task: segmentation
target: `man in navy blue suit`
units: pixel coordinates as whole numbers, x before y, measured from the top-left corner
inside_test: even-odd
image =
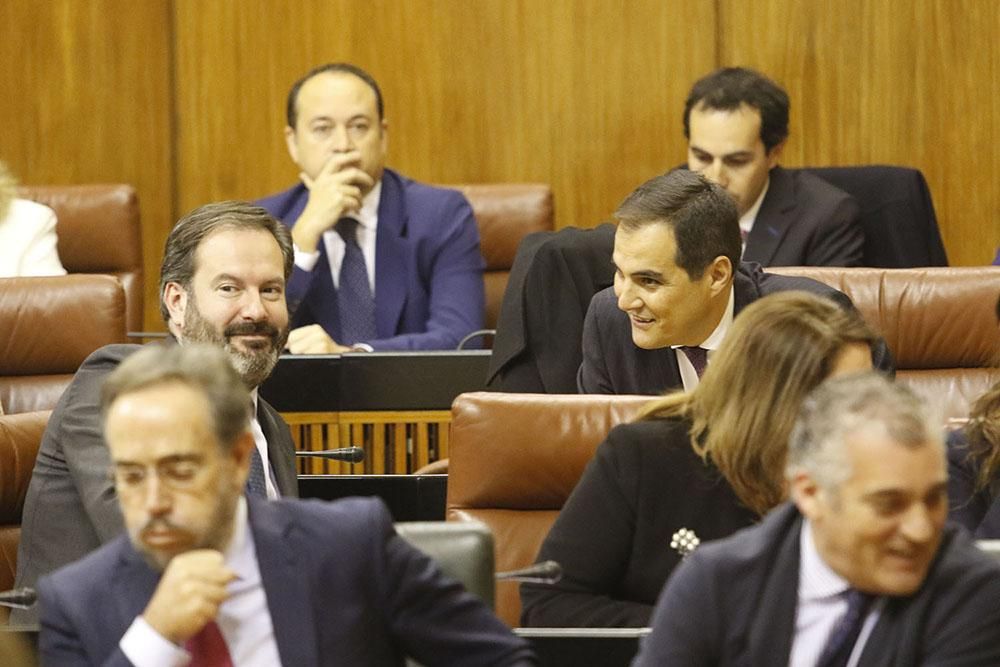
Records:
[[[296,267],[286,295],[294,315],[288,345],[292,353],[331,353],[364,350],[454,349],[464,336],[484,326],[483,260],[480,253],[478,228],[470,206],[460,192],[420,184],[384,167],[388,136],[382,94],[376,82],[367,72],[351,64],[335,63],[315,68],[293,85],[288,96],[285,135],[289,155],[300,168],[300,184],[257,202],[290,227],[296,248]]]
[[[250,396],[224,353],[211,345],[193,345],[147,348],[130,356],[109,376],[102,391],[102,408],[116,489],[128,533],[38,582],[41,611],[40,653],[44,665],[163,664],[262,665],[401,665],[406,654],[427,665],[534,665],[530,650],[479,600],[443,574],[431,559],[396,536],[385,506],[372,498],[332,502],[283,500],[266,502],[242,495],[254,443],[249,424]]]

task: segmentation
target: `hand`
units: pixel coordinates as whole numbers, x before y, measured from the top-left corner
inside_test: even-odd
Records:
[[[320,325],[314,324],[291,330],[288,337],[287,348],[293,354],[336,354],[353,351],[351,347],[341,345],[332,339]]]
[[[235,573],[225,566],[222,554],[217,550],[202,549],[182,553],[172,558],[166,568],[152,598],[142,614],[147,623],[162,636],[177,645],[181,645],[216,617],[220,605],[227,598],[226,585],[236,577]]]
[[[303,252],[314,252],[323,233],[334,226],[344,214],[360,211],[364,194],[374,186],[374,180],[360,168],[360,154],[356,149],[342,153],[336,153],[331,156],[314,180],[302,172],[299,177],[309,190],[309,198],[306,206],[292,230],[294,244]]]

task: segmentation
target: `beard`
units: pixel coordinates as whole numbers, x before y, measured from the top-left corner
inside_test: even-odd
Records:
[[[211,343],[220,346],[227,352],[234,367],[248,389],[253,389],[260,385],[270,374],[276,364],[288,338],[288,328],[279,329],[268,321],[244,322],[228,325],[221,332],[210,322],[203,317],[192,294],[189,298],[185,314],[182,341]],[[268,340],[255,342],[251,344],[244,343],[247,349],[240,349],[232,343],[232,336],[251,335],[265,336]]]

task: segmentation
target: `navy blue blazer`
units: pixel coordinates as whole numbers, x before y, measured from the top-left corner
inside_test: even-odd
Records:
[[[479,232],[472,210],[464,196],[459,192],[420,184],[387,168],[383,173],[376,234],[375,293],[377,339],[366,342],[376,350],[453,350],[463,337],[484,326],[485,301],[483,278],[484,261],[480,252]],[[286,291],[294,328],[315,323],[322,319],[337,321],[336,304],[320,298],[313,286],[314,280],[332,281],[328,272],[309,272],[296,267]],[[309,191],[301,182],[290,189],[256,202],[292,228],[308,202]],[[336,330],[327,332],[336,340]]]
[[[801,516],[794,505],[787,503],[771,511],[760,525],[743,530],[728,538],[700,546],[674,571],[656,605],[651,624],[652,632],[642,644],[634,667],[681,665],[685,667],[788,664],[794,633],[797,602]],[[1000,565],[975,547],[963,530],[951,525],[945,527],[937,554],[921,587],[911,596],[888,598],[859,658],[858,667],[909,667],[915,665],[1000,665],[1000,604]]]
[[[527,642],[514,636],[482,602],[444,574],[432,560],[396,535],[388,511],[379,500],[354,498],[330,503],[318,501],[248,501],[250,526],[281,663],[297,667],[334,665],[369,666],[402,666],[406,654],[427,665],[534,665]],[[145,563],[124,535],[89,556],[38,581],[41,620],[39,647],[43,665],[129,665],[117,643],[149,601],[161,576]]]

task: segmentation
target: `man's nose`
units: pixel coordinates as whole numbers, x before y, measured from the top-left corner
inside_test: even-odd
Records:
[[[908,540],[914,543],[924,544],[933,539],[939,528],[930,509],[922,504],[916,504],[904,515],[900,530]]]
[[[251,289],[247,289],[240,313],[244,319],[255,321],[263,320],[267,318],[267,312],[263,300],[259,291]]]
[[[619,309],[623,311],[628,311],[636,308],[640,305],[632,282],[628,280],[616,280],[614,284],[614,290],[618,298],[617,303]]]
[[[339,153],[352,151],[355,147],[347,130],[346,126],[339,126],[333,130],[332,145],[333,151]]]
[[[146,486],[145,501],[145,509],[150,516],[159,516],[170,510],[170,496],[169,491],[160,479],[157,473],[149,476]]]
[[[729,181],[728,180],[725,170],[720,160],[715,159],[711,161],[701,172],[707,179],[725,188]]]

